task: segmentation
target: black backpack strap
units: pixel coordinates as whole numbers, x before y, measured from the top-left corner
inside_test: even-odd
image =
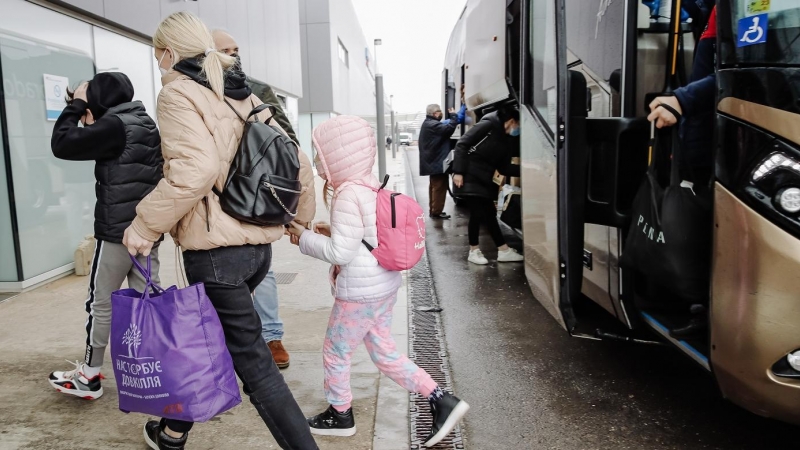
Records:
[[[269,104],[263,104],[256,106],[251,98],[251,104],[253,108],[246,118],[245,118],[230,104],[226,98],[224,101],[239,118],[245,123],[252,117],[262,112],[267,109],[269,109],[271,113],[271,116],[268,120],[268,122],[273,120],[275,116],[276,112],[274,106]],[[255,120],[257,123],[258,119],[256,116]]]
[[[226,97],[224,100],[224,101],[237,116],[238,117],[244,122],[246,122],[246,120],[228,101]]]
[[[274,105],[268,104],[260,104],[262,105],[255,106],[249,114],[247,118],[248,119],[262,112],[267,109],[271,110],[270,111],[271,115],[267,121],[268,125],[270,121],[274,120],[276,113],[276,109]],[[255,120],[258,121],[258,119],[256,116]],[[252,105],[252,99],[251,102]]]
[[[379,189],[380,190],[384,189],[387,184],[388,184],[390,176],[386,174],[383,182]],[[367,241],[362,239],[362,242],[370,252],[374,252],[374,247],[370,245]]]

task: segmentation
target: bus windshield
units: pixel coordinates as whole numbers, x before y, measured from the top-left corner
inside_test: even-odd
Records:
[[[800,2],[796,0],[731,0],[731,34],[736,39],[735,62],[741,64],[754,65],[777,66],[800,65]],[[765,13],[768,18],[768,23],[764,24],[763,17]],[[766,24],[766,31],[762,28]]]

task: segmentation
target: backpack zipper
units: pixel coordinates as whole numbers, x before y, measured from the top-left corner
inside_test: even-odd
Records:
[[[299,194],[302,192],[298,190],[295,190],[275,185],[265,181],[266,182],[262,182],[262,183],[265,187],[272,188],[283,191],[292,193]]]
[[[391,206],[392,228],[396,228],[396,216],[395,201],[395,197],[401,194],[397,193],[394,193],[390,195]]]

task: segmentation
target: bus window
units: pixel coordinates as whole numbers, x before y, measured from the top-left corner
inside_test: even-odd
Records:
[[[731,32],[721,53],[723,64],[744,64],[756,66],[777,65],[795,65],[800,64],[800,47],[797,43],[800,39],[800,6],[797,0],[771,0],[767,10],[753,10],[751,3],[759,3],[748,0],[731,0]],[[738,46],[738,32],[739,21],[755,15],[768,13],[768,23],[766,31],[766,42],[759,44]]]
[[[557,96],[556,83],[557,77],[555,47],[555,19],[554,2],[550,0],[532,0],[530,7],[530,23],[529,62],[532,66],[533,72],[533,82],[532,91],[526,94],[526,102],[533,107],[547,127],[551,135],[556,128],[557,106]]]

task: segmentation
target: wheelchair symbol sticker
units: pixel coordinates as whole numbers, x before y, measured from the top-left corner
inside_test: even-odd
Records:
[[[768,14],[766,13],[740,19],[738,22],[737,47],[742,47],[766,42],[768,23]]]

